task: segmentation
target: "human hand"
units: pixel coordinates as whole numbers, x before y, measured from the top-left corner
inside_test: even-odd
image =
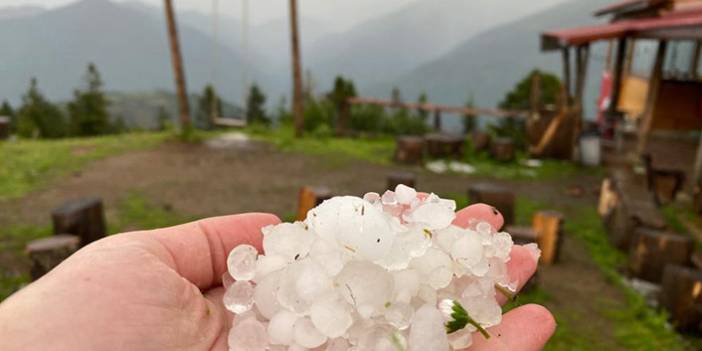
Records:
[[[0,338],[3,342],[3,350],[65,349],[76,350],[180,350],[228,350],[227,339],[231,318],[222,303],[221,275],[226,271],[226,259],[229,251],[240,244],[249,244],[261,250],[261,227],[280,222],[276,216],[264,214],[244,214],[207,219],[170,228],[116,235],[86,246],[42,278],[0,304]],[[556,328],[550,313],[541,306],[527,305],[513,310],[505,315],[501,324],[489,329],[493,337],[488,340],[476,335],[472,350],[540,350]],[[536,270],[536,260],[528,249],[515,245],[508,266],[511,277],[523,285]],[[475,205],[458,212],[455,224],[465,226],[471,218],[485,219],[498,228],[502,225],[502,218],[483,205]]]

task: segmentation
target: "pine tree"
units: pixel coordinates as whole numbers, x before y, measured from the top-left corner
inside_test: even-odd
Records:
[[[38,88],[38,84],[36,79],[32,78],[29,89],[22,99],[22,105],[17,113],[17,118],[16,131],[20,136],[27,137],[56,138],[65,136],[67,127],[63,114],[59,108],[47,100],[41,93]]]
[[[195,123],[198,128],[210,130],[214,125],[214,119],[220,115],[222,110],[222,103],[213,86],[209,84],[204,87],[202,94],[198,100],[198,108],[195,117]]]
[[[463,117],[463,123],[464,133],[470,133],[474,131],[476,127],[477,123],[477,116],[470,114],[465,114]],[[474,101],[474,97],[471,95],[467,100],[465,105],[467,108],[471,108],[475,107]]]
[[[0,106],[0,116],[8,117],[10,122],[10,130],[11,134],[15,130],[16,126],[16,115],[14,110],[7,100],[3,100],[2,104]]]
[[[100,135],[109,133],[111,129],[109,118],[109,114],[107,110],[108,102],[102,90],[102,81],[99,73],[94,63],[89,63],[84,80],[86,84],[85,90],[76,89],[74,92],[74,100],[68,104],[68,108],[70,119],[70,130],[71,134],[79,136],[85,136]]]
[[[424,121],[428,120],[429,115],[429,111],[422,109],[418,109],[417,112],[418,116]],[[429,102],[427,93],[423,92],[419,95],[418,99],[418,103],[421,105],[425,104]]]
[[[258,87],[255,83],[251,87],[248,96],[246,106],[246,117],[247,123],[252,124],[260,123],[267,125],[271,122],[265,112],[264,106],[266,98],[262,91]]]

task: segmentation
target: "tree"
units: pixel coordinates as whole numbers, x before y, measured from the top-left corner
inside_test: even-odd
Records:
[[[221,99],[217,96],[213,86],[208,84],[204,88],[203,92],[198,101],[198,109],[196,115],[196,126],[203,129],[211,129],[214,123],[214,119],[221,114],[222,108],[222,104]]]
[[[108,102],[102,90],[102,81],[99,73],[94,63],[89,63],[84,80],[86,84],[85,90],[76,89],[74,92],[74,100],[68,104],[68,108],[70,121],[70,131],[72,135],[83,136],[87,136],[107,134],[112,131],[109,119],[109,114],[107,110]]]
[[[463,116],[463,123],[464,133],[470,133],[474,131],[477,124],[477,116],[469,113]],[[467,100],[465,105],[467,108],[471,108],[475,107],[474,101],[474,97],[471,95]]]
[[[22,105],[17,113],[17,123],[16,130],[19,135],[25,137],[58,138],[66,135],[66,123],[63,114],[59,108],[47,100],[41,93],[38,88],[38,84],[36,78],[32,78],[29,89],[22,98]]]
[[[347,98],[356,96],[356,91],[355,86],[352,80],[347,80],[342,76],[337,76],[335,80],[333,90],[327,94],[327,99],[332,102],[336,109],[336,133],[339,135],[344,134],[349,123],[350,115],[350,105]]]
[[[420,108],[417,111],[418,116],[424,121],[428,120],[429,115],[429,111]],[[418,99],[418,103],[421,105],[427,104],[429,101],[426,92],[422,92],[419,96]]]
[[[172,126],[171,116],[170,115],[164,106],[159,106],[157,116],[157,129],[160,131],[164,131],[170,129]]]
[[[0,106],[0,116],[8,117],[10,122],[10,132],[14,132],[16,121],[16,115],[14,110],[7,100],[3,100],[2,104]]]
[[[267,125],[271,122],[266,114],[264,107],[266,99],[266,97],[255,83],[251,87],[248,96],[246,106],[246,115],[247,123],[252,124],[260,123]]]

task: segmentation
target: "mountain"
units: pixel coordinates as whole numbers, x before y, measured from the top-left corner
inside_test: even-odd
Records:
[[[31,16],[1,17],[0,22],[0,47],[7,48],[0,57],[0,99],[7,98],[16,103],[25,90],[31,77],[37,77],[40,89],[52,99],[61,100],[71,97],[73,88],[82,84],[81,78],[88,62],[95,62],[102,75],[106,89],[113,91],[128,91],[173,90],[173,78],[164,17],[151,16],[128,6],[104,0],[83,0],[66,6],[40,12]],[[221,68],[214,73],[211,68],[213,60],[213,41],[208,35],[180,22],[179,31],[189,92],[198,92],[215,75],[221,95],[228,99],[238,99],[241,95],[241,72],[236,69]],[[233,48],[221,46],[218,50],[220,62],[224,62],[233,67],[241,66],[241,55]],[[263,76],[252,68],[252,77]]]
[[[392,80],[424,63],[441,56],[456,45],[482,31],[541,10],[565,0],[520,1],[510,0],[433,0],[412,2],[398,11],[372,19],[357,25],[347,31],[332,35],[318,41],[304,52],[306,60],[305,66],[311,69],[315,77],[322,82],[331,82],[334,76],[339,73],[352,78],[361,89],[372,86],[381,81]]]
[[[540,51],[540,33],[547,30],[589,24],[596,22],[591,15],[593,10],[611,2],[610,0],[571,0],[540,12],[494,28],[483,32],[464,42],[440,58],[424,64],[412,71],[397,78],[378,84],[362,93],[379,96],[388,96],[393,86],[399,87],[405,97],[413,97],[426,90],[431,101],[450,104],[463,104],[469,95],[473,96],[477,105],[487,107],[495,106],[510,89],[533,68],[537,67],[561,75],[562,68],[560,52],[544,53]],[[592,108],[598,86],[598,75],[603,69],[603,44],[597,44],[592,49],[589,69],[586,102]]]

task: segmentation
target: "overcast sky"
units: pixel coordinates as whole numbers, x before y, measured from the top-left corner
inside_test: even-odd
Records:
[[[307,17],[330,20],[342,27],[346,27],[375,16],[395,10],[408,3],[415,1],[435,1],[433,0],[299,0],[300,13]],[[288,0],[249,0],[251,22],[255,24],[264,22],[283,17],[287,14]],[[0,0],[0,7],[24,5],[40,5],[46,7],[54,7],[64,5],[77,0]],[[212,0],[173,0],[178,9],[189,9],[210,13],[212,8]],[[218,0],[220,11],[237,17],[241,14],[242,0]],[[161,5],[164,0],[140,0],[152,5]]]

